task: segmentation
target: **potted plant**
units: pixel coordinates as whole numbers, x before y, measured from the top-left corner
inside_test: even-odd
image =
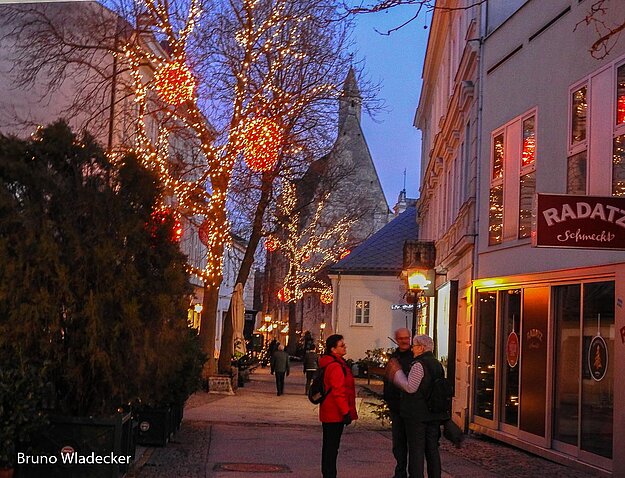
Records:
[[[12,478],[18,452],[31,438],[42,430],[48,422],[43,410],[44,400],[43,392],[46,388],[42,378],[42,374],[33,366],[22,362],[17,364],[13,361],[3,360],[3,366],[0,370],[0,478]]]

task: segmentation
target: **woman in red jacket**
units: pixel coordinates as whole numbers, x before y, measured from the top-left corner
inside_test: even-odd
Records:
[[[355,403],[355,384],[353,375],[342,357],[346,354],[346,346],[342,335],[335,334],[330,336],[326,341],[326,347],[325,354],[319,359],[319,368],[325,368],[324,377],[325,390],[330,391],[320,406],[319,415],[323,430],[322,463],[322,472],[323,478],[336,478],[337,474],[336,463],[341,436],[345,425],[349,425],[354,420],[358,419]]]

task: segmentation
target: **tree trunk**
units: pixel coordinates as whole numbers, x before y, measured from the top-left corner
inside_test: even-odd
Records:
[[[241,283],[244,288],[249,275],[254,261],[256,251],[262,235],[263,216],[271,198],[272,187],[275,174],[271,173],[263,173],[262,178],[262,183],[261,196],[255,212],[251,233],[245,253],[234,284]],[[221,347],[218,368],[223,373],[230,370],[230,365],[232,357],[233,341],[233,336],[232,299],[231,297],[230,305],[224,321],[224,326],[221,341]]]
[[[297,348],[297,343],[298,339],[297,334],[297,327],[298,323],[297,316],[297,302],[289,302],[289,328],[288,341],[287,352],[291,355],[295,355]]]
[[[214,375],[216,370],[215,355],[215,347],[218,301],[219,291],[219,287],[215,287],[205,284],[204,289],[202,306],[203,306],[201,317],[199,338],[202,350],[207,356],[207,360],[204,366],[202,375],[203,379],[207,380],[209,376]]]

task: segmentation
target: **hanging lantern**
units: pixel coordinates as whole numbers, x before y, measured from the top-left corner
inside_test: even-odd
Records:
[[[177,60],[167,63],[160,67],[153,80],[154,88],[161,99],[171,105],[178,105],[194,98],[195,80],[187,65],[183,62]]]
[[[275,167],[283,138],[283,134],[281,128],[276,122],[269,118],[264,117],[260,117],[252,120],[247,126],[244,132],[243,139],[243,152],[246,163],[251,170],[259,172],[270,171]]]
[[[210,225],[208,221],[204,221],[200,226],[198,230],[198,235],[200,242],[206,246],[210,245],[209,244],[211,235],[210,234]]]
[[[278,242],[274,237],[270,236],[266,239],[264,246],[267,251],[272,252],[278,249]]]
[[[351,252],[352,251],[348,249],[346,250],[342,253],[341,252],[340,259],[343,259],[348,256]]]
[[[331,289],[325,289],[321,292],[320,296],[320,299],[323,304],[329,304],[333,302],[333,293]]]

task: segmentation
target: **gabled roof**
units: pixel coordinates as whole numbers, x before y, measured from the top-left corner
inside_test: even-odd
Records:
[[[416,206],[411,206],[370,237],[356,248],[345,258],[330,267],[329,274],[376,275],[398,275],[403,267],[403,247],[405,240],[418,240],[418,227],[416,221]]]

